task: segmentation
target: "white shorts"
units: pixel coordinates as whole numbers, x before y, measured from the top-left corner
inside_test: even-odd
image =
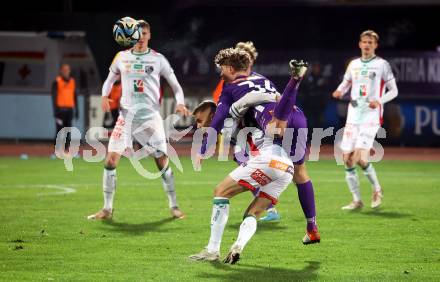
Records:
[[[243,164],[232,171],[229,175],[232,178],[242,186],[252,191],[259,189],[259,197],[270,199],[275,206],[281,194],[287,187],[292,180],[293,174],[293,165],[290,158],[279,157],[266,154],[262,154],[250,159],[247,163]]]
[[[119,117],[113,130],[109,141],[108,150],[110,152],[115,152],[121,154],[128,148],[133,148],[133,137],[137,141],[144,147],[152,151],[155,158],[162,156],[163,154],[167,154],[167,141],[161,116],[159,113],[152,115],[150,119],[139,122],[138,121],[126,122],[125,117],[120,113]]]
[[[354,151],[354,149],[363,149],[370,150],[373,146],[374,140],[380,126],[379,125],[361,124],[346,124],[343,135],[342,141],[340,147],[344,153],[349,153]]]

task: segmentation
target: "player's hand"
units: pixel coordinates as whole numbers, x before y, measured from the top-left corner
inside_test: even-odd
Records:
[[[371,109],[375,109],[377,108],[381,106],[379,105],[381,105],[379,101],[375,100],[373,102],[372,100],[369,104],[369,106]]]
[[[110,97],[104,96],[102,96],[102,108],[104,112],[110,112],[110,102],[112,102],[112,100],[108,98]]]
[[[189,116],[191,114],[189,110],[187,109],[185,105],[181,104],[178,104],[175,111],[176,113],[186,117],[187,116]]]
[[[332,95],[333,98],[340,99],[341,99],[343,95],[344,94],[340,91],[337,90],[333,92]]]
[[[203,159],[202,155],[198,154],[195,156],[194,163],[194,170],[197,171],[201,171],[201,164]]]

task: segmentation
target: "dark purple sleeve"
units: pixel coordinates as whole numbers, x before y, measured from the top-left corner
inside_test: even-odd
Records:
[[[228,117],[229,113],[229,109],[232,103],[232,93],[229,92],[231,91],[225,91],[225,89],[224,89],[220,97],[218,105],[210,126],[212,128],[219,134],[220,133],[224,126],[224,120]],[[204,135],[204,137],[202,141],[201,152],[202,156],[207,150],[207,135]]]

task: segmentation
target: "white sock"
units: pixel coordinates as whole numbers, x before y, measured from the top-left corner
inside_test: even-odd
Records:
[[[243,221],[240,227],[238,238],[234,244],[234,246],[238,245],[242,250],[255,233],[257,228],[257,221],[255,217],[253,216],[247,216]]]
[[[110,169],[104,168],[103,177],[103,188],[104,202],[104,206],[103,208],[107,210],[112,211],[113,207],[114,193],[115,195],[116,185],[116,169]]]
[[[211,233],[209,241],[207,248],[209,252],[220,252],[220,246],[223,233],[225,227],[228,219],[229,213],[229,199],[221,197],[215,197],[213,203],[214,201],[211,220]]]
[[[364,170],[364,174],[370,182],[372,186],[373,191],[380,191],[381,189],[381,187],[378,180],[376,172],[373,166],[373,164],[369,163],[365,169],[362,170]]]
[[[172,171],[170,167],[168,167],[164,172],[162,175],[162,180],[163,188],[167,195],[169,202],[169,206],[170,208],[177,207],[177,202],[175,189],[173,172]]]
[[[353,200],[355,201],[359,201],[361,200],[360,191],[359,179],[355,168],[354,167],[352,168],[346,168],[346,176],[345,176],[349,189],[353,196]]]

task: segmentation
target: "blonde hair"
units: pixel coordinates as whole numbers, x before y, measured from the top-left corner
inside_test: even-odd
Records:
[[[151,30],[150,24],[146,21],[142,19],[138,19],[140,20],[137,20],[138,24],[141,28],[145,28],[144,27],[148,28],[148,30]]]
[[[245,51],[241,49],[235,48],[229,48],[221,50],[218,53],[215,57],[214,61],[217,66],[221,66],[224,65],[233,67],[236,71],[246,71],[248,68],[251,62],[251,58],[249,54]]]
[[[379,42],[379,36],[375,31],[371,30],[367,30],[363,32],[360,35],[359,39],[361,40],[364,36],[372,37],[377,41],[375,42]]]
[[[254,44],[252,41],[248,41],[244,42],[239,42],[236,44],[236,48],[246,51],[250,56],[252,61],[255,62],[258,56],[258,53]]]

